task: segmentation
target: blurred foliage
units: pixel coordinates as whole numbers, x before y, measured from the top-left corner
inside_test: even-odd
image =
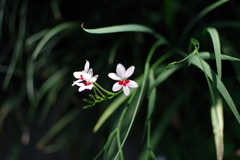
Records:
[[[216,151],[211,121],[211,97],[207,82],[203,72],[193,65],[188,66],[189,60],[170,70],[165,69],[168,63],[182,59],[187,56],[181,52],[190,54],[192,50],[189,46],[192,37],[198,40],[200,44],[200,51],[215,52],[214,45],[206,28],[213,27],[218,31],[222,53],[228,55],[239,58],[240,13],[240,2],[236,0],[227,1],[223,0],[169,0],[159,1],[155,0],[145,1],[128,0],[114,1],[109,0],[91,1],[61,0],[42,1],[18,0],[0,0],[0,78],[1,82],[0,113],[0,159],[15,160],[23,160],[27,159],[36,160],[59,160],[94,159],[103,148],[109,149],[107,158],[111,159],[119,148],[119,143],[113,140],[110,147],[110,142],[115,134],[120,140],[124,137],[114,130],[120,125],[122,133],[126,133],[130,122],[135,112],[135,104],[139,104],[139,108],[125,144],[122,149],[125,159],[155,159],[182,160],[205,160],[216,159]],[[87,104],[81,100],[87,97],[92,91],[77,92],[77,87],[71,87],[72,81],[74,81],[73,72],[82,70],[87,59],[96,74],[100,75],[97,82],[110,91],[113,84],[106,74],[114,71],[118,62],[127,67],[134,65],[136,69],[132,78],[137,79],[142,86],[135,92],[136,96],[129,100],[121,95],[117,98],[100,103],[89,109],[82,109]],[[224,133],[224,156],[226,160],[239,159],[240,131],[239,124],[227,103],[223,99]],[[133,32],[105,34],[89,34],[80,27],[83,22],[85,28],[97,28],[125,24],[139,24],[149,27],[165,38],[168,44],[154,49],[154,54],[148,67],[146,61],[153,46],[157,40],[154,35],[141,32]],[[232,61],[222,61],[222,80],[238,109],[240,105],[240,69],[240,63]],[[94,134],[93,130],[100,116],[111,106],[111,115]],[[215,72],[219,72],[214,60],[206,60]],[[163,62],[155,63],[162,56]],[[121,118],[123,110],[125,118]],[[146,154],[150,158],[143,158]],[[157,85],[151,87],[156,81]],[[213,85],[214,94],[216,89]],[[143,96],[140,100],[136,98]],[[151,146],[152,151],[147,147]],[[154,63],[155,67],[151,68]]]

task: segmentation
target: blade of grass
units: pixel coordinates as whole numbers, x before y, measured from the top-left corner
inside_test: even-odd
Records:
[[[215,61],[216,57],[215,59],[215,54],[214,54],[207,52],[198,52],[200,53],[200,57],[204,59],[214,59]],[[221,60],[237,61],[240,61],[240,59],[238,58],[233,57],[228,55],[221,54],[220,56]]]
[[[48,32],[45,35],[38,44],[32,55],[32,56],[28,63],[27,70],[27,91],[30,102],[33,98],[34,100],[34,88],[33,77],[35,66],[34,62],[37,57],[40,53],[43,48],[49,41],[52,38],[56,35],[63,31],[71,29],[75,29],[79,28],[80,24],[77,22],[65,22],[53,28]]]
[[[160,39],[165,41],[166,43],[166,39],[161,35],[157,33],[152,29],[148,27],[138,24],[128,24],[118,25],[106,27],[97,28],[93,29],[86,29],[83,27],[84,23],[83,22],[81,26],[84,31],[85,31],[92,34],[106,34],[110,33],[127,32],[142,32],[147,33],[152,35],[156,38],[160,40]]]
[[[53,15],[54,15],[55,19],[60,19],[62,17],[59,6],[59,1],[57,0],[52,0],[51,3],[51,7]]]
[[[224,155],[224,144],[223,131],[224,125],[223,110],[222,99],[219,97],[217,100],[216,106],[212,106],[211,109],[211,117],[212,121],[213,131],[215,142],[216,150],[217,160],[222,160]]]
[[[93,131],[94,133],[98,131],[99,129],[104,123],[113,113],[119,106],[123,104],[123,102],[124,102],[130,97],[125,96],[127,95],[122,94],[118,96],[108,107],[103,113],[98,120],[95,126],[94,127]],[[141,76],[139,77],[135,80],[138,84],[140,84],[142,80],[142,76]]]
[[[151,91],[150,92],[148,102],[148,109],[146,123],[147,125],[148,121],[149,120],[150,120],[152,114],[155,106],[156,98],[156,87],[153,87]],[[150,70],[149,79],[149,88],[155,83],[155,79],[153,74],[153,70]]]
[[[124,158],[121,146],[121,139],[120,135],[121,131],[120,133],[121,129],[120,131],[121,127],[121,124],[124,116],[127,109],[127,108],[126,106],[122,113],[117,127],[117,141],[118,147],[120,154],[120,159],[123,160],[124,160]]]
[[[232,111],[235,117],[240,124],[240,118],[239,113],[229,93],[223,83],[210,67],[204,60],[202,60],[207,76],[212,80],[214,84],[217,88],[225,100]],[[191,63],[198,67],[199,69],[203,70],[202,66],[201,65],[200,61],[197,56],[193,56],[191,60]]]
[[[217,30],[214,28],[207,28],[207,30],[209,33],[211,37],[213,44],[214,50],[216,61],[217,71],[219,79],[221,80],[222,74],[221,56],[221,49],[219,37]]]
[[[57,71],[50,77],[44,82],[39,90],[36,95],[36,99],[35,97],[31,102],[31,103],[28,114],[27,119],[29,125],[31,125],[32,124],[35,113],[36,110],[38,105],[42,98],[51,87],[60,80],[62,79],[67,72],[67,68],[63,68],[63,69]]]
[[[149,90],[148,93],[152,91],[153,88],[161,84],[162,83],[170,76],[176,71],[181,68],[181,64],[177,66],[176,66],[173,68],[169,70],[162,70],[164,71],[160,73],[157,77],[154,83],[151,85]]]
[[[20,18],[18,34],[16,42],[14,48],[12,57],[9,68],[8,69],[7,73],[5,77],[2,85],[2,89],[5,90],[7,89],[10,81],[12,77],[14,71],[16,67],[17,61],[22,52],[26,29],[26,18],[28,5],[27,0],[24,0],[22,3],[20,11]]]
[[[2,38],[2,32],[3,34],[2,30],[3,20],[4,11],[6,0],[2,0],[0,3],[0,43]]]
[[[182,104],[187,101],[187,99],[190,95],[192,93],[191,90],[193,88],[189,87],[185,90],[184,94],[180,94],[167,108],[166,110],[162,115],[160,119],[161,120],[158,120],[156,125],[152,133],[151,140],[151,150],[155,150],[154,149],[156,146],[161,140],[163,136],[166,131],[168,125],[174,114],[179,107],[181,107]],[[146,152],[145,150],[141,152],[139,160],[146,160],[145,155],[147,154],[147,150]]]
[[[52,85],[50,91],[49,90],[47,98],[42,108],[42,112],[40,113],[39,124],[42,128],[44,126],[47,116],[51,106],[55,104],[60,88],[61,90],[62,84],[60,80],[58,83]]]
[[[148,57],[147,57],[144,69],[143,81],[142,82],[140,92],[137,98],[137,101],[133,104],[131,105],[135,106],[135,109],[130,123],[125,136],[123,141],[121,147],[122,148],[128,136],[134,121],[139,107],[144,95],[147,94],[144,92],[146,88],[146,84],[148,79],[150,64],[151,59],[157,48],[165,43],[163,40],[158,40],[158,41],[154,43],[154,44],[151,48],[149,52]],[[116,160],[120,152],[117,153],[114,160]],[[130,104],[132,97],[129,102],[129,104]]]
[[[95,160],[100,156],[103,151],[105,151],[104,155],[104,159],[106,159],[108,152],[114,137],[116,136],[117,130],[118,129],[115,130],[110,134],[106,143],[102,150],[100,152],[94,159]]]
[[[77,117],[81,112],[79,107],[76,107],[70,111],[64,116],[53,125],[47,132],[39,141],[36,146],[37,149],[42,150],[49,140],[61,130],[69,123]]]
[[[66,140],[62,138],[58,138],[56,142],[54,144],[45,146],[43,149],[43,152],[46,154],[54,153],[55,152],[59,152],[64,145],[66,144]]]
[[[179,42],[179,46],[181,46],[184,41],[184,39],[185,39],[187,35],[195,24],[203,17],[207,14],[215,9],[221,5],[229,1],[230,0],[220,0],[218,1],[217,1],[214,3],[210,5],[204,9],[197,15],[191,20],[185,28],[181,35]]]
[[[149,158],[150,157],[155,160],[156,160],[156,157],[153,151],[152,152],[151,141],[151,120],[148,120],[147,125],[147,151],[146,158],[144,159],[148,160]]]
[[[33,43],[39,40],[49,32],[49,29],[46,29],[42,30],[39,32],[32,35],[25,40],[25,43],[26,47],[30,47]]]
[[[122,94],[118,96],[108,107],[103,113],[98,120],[95,126],[94,127],[93,131],[95,134],[104,123],[112,114],[123,102],[125,102],[128,97],[123,94]]]
[[[16,22],[17,24],[16,18],[19,14],[18,13],[19,4],[21,3],[20,0],[14,0],[14,5],[11,5],[11,11],[9,21],[9,35],[10,33],[11,37],[15,37],[16,34],[17,36],[16,29]]]

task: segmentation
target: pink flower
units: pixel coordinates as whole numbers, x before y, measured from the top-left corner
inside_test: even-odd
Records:
[[[116,69],[116,73],[109,73],[108,76],[112,79],[117,81],[119,82],[117,82],[113,85],[112,89],[114,92],[118,91],[123,88],[123,90],[124,94],[128,96],[130,93],[130,89],[128,88],[134,88],[138,87],[138,85],[135,81],[127,79],[133,74],[133,73],[135,69],[135,67],[133,66],[130,67],[126,70],[124,66],[122,64],[118,64]]]

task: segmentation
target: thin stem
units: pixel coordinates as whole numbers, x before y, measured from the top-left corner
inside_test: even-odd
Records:
[[[103,97],[101,98],[105,98],[105,97],[100,90],[96,87],[94,87],[98,93]],[[96,95],[97,95],[97,94],[96,93]]]
[[[149,157],[149,151],[151,147],[150,148],[151,144],[150,145],[151,142],[151,137],[150,139],[151,135],[150,131],[151,125],[151,120],[148,120],[147,127],[147,152],[146,159],[150,158]]]
[[[135,109],[133,117],[131,121],[128,129],[126,134],[120,147],[121,148],[122,148],[127,138],[131,128],[136,115],[136,113],[138,109],[138,104],[137,107]],[[137,91],[137,89],[136,89],[130,98],[128,102],[128,106],[130,104],[134,97]],[[116,160],[120,152],[118,150],[118,153],[116,155],[114,160]]]
[[[121,142],[120,133],[121,123],[125,114],[125,113],[127,109],[127,106],[123,111],[122,115],[121,115],[117,128],[117,142],[120,154],[120,159],[123,160],[124,160],[124,158],[121,146]]]
[[[145,84],[146,84],[147,79],[149,72],[150,61],[157,48],[162,44],[164,44],[164,41],[160,40],[156,42],[155,42],[153,46],[151,48],[146,61],[144,69],[144,73],[143,80],[141,85],[142,85],[140,92],[136,105],[131,121],[126,134],[125,136],[122,144],[121,147],[122,148],[126,140],[131,129],[137,113],[138,109],[139,108],[143,93],[146,86]],[[130,104],[132,100],[136,93],[136,90],[133,95],[131,97],[128,102],[128,104]],[[119,152],[118,152],[115,158],[115,160],[118,156]]]
[[[103,88],[96,82],[93,83],[93,84],[100,89],[109,95],[115,95],[115,93],[111,92],[108,91]]]
[[[97,95],[98,95],[96,91],[96,89],[97,88],[93,87],[94,94]]]

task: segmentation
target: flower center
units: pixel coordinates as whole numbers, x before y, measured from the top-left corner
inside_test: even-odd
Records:
[[[80,76],[80,80],[84,80],[83,76],[81,74]]]
[[[84,82],[82,83],[86,86],[90,85],[92,84],[88,82]]]
[[[119,81],[118,84],[121,85],[125,86],[131,81],[127,79],[123,81]]]

